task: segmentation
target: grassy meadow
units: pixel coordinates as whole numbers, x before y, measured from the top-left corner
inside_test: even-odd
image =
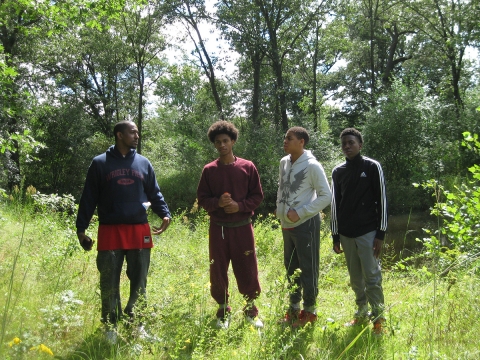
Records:
[[[167,233],[155,237],[147,290],[148,294],[147,329],[159,339],[154,343],[132,339],[127,329],[120,325],[121,340],[114,347],[105,342],[101,332],[98,275],[95,262],[96,251],[84,252],[77,243],[73,217],[31,212],[0,204],[0,294],[1,330],[0,359],[299,359],[480,359],[479,337],[480,331],[480,293],[479,262],[459,263],[449,272],[443,272],[446,265],[436,261],[433,255],[415,266],[401,268],[395,265],[394,256],[387,251],[384,255],[384,288],[387,310],[387,332],[381,337],[372,335],[370,327],[347,328],[342,325],[351,319],[354,309],[354,297],[349,285],[344,258],[333,253],[327,223],[323,221],[317,323],[295,331],[277,323],[285,311],[288,300],[282,259],[283,253],[281,232],[274,218],[258,218],[255,223],[259,268],[263,291],[257,302],[265,327],[259,331],[244,323],[242,313],[243,299],[238,293],[233,275],[230,286],[233,315],[229,330],[216,330],[215,325],[216,305],[209,295],[208,258],[208,220],[204,213],[193,215],[177,214]],[[123,273],[122,301],[126,303],[129,283]],[[87,232],[95,239],[96,229],[93,224]],[[159,224],[158,219],[152,215],[151,224]]]

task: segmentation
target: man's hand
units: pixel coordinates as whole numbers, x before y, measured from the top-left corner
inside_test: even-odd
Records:
[[[232,201],[229,205],[228,205],[224,207],[224,211],[227,213],[232,214],[230,213],[235,213],[239,211],[239,206],[237,202],[233,200]]]
[[[383,240],[381,240],[377,238],[374,239],[373,247],[373,251],[375,258],[378,258],[380,256],[383,244]]]
[[[156,227],[154,226],[152,227],[154,231],[152,233],[155,235],[159,235],[165,231],[168,227],[170,223],[171,219],[169,217],[165,217],[162,219],[162,223],[160,227]]]
[[[81,246],[85,251],[89,251],[92,249],[94,241],[89,237],[82,232],[83,233],[77,233],[77,235],[79,242]]]
[[[341,248],[341,244],[340,242],[336,242],[333,244],[333,248],[334,252],[338,254],[343,253],[343,250]]]
[[[291,221],[295,223],[296,222],[300,220],[300,219],[295,209],[289,209],[287,213],[287,218]]]
[[[219,199],[218,206],[224,208],[227,206],[231,205],[233,201],[230,194],[227,192],[225,192]]]
[[[231,194],[227,192],[225,192],[220,198],[218,203],[220,207],[224,208],[225,213],[232,214],[230,213],[235,213],[239,211],[239,207],[238,203],[231,198]]]

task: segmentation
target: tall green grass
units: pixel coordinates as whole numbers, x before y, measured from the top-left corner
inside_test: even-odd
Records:
[[[331,239],[325,221],[322,230],[320,292],[318,299],[318,323],[296,331],[278,324],[286,309],[288,296],[283,264],[283,248],[281,230],[273,217],[258,217],[255,228],[262,293],[257,303],[266,328],[258,330],[244,323],[242,313],[244,301],[237,291],[234,275],[230,273],[231,302],[233,314],[230,328],[226,331],[214,329],[216,305],[209,295],[208,220],[202,211],[194,216],[178,213],[166,233],[155,238],[147,290],[148,304],[145,315],[148,330],[160,340],[154,343],[132,339],[128,329],[120,326],[121,341],[115,346],[110,346],[103,339],[100,320],[100,301],[94,251],[85,252],[78,246],[72,217],[47,213],[27,214],[2,203],[0,211],[0,308],[2,312],[0,355],[1,359],[26,359],[53,358],[48,349],[57,358],[68,359],[387,359],[479,359],[478,335],[480,331],[480,284],[478,260],[468,262],[468,266],[457,266],[441,277],[442,263],[435,273],[428,267],[402,269],[394,266],[384,271],[384,289],[387,305],[387,333],[381,337],[374,337],[370,327],[347,328],[342,325],[349,320],[354,311],[354,301],[343,256],[335,255],[331,249]],[[123,273],[121,291],[125,303],[128,293],[128,281]],[[95,238],[95,225],[88,230]],[[152,216],[152,225],[159,222]]]

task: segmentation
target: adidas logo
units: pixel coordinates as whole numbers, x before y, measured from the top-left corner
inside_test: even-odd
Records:
[[[361,177],[366,177],[368,176],[364,173],[366,172],[362,172],[360,176]]]

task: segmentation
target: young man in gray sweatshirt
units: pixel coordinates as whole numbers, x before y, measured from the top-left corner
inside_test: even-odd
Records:
[[[310,151],[304,149],[310,139],[308,133],[303,127],[293,127],[287,131],[284,140],[284,151],[288,154],[281,159],[279,169],[279,186],[277,194],[277,202],[276,215],[281,221],[282,231],[284,242],[284,263],[292,290],[290,297],[290,304],[286,314],[282,321],[296,327],[301,327],[308,323],[312,323],[317,320],[316,309],[316,300],[318,292],[320,230],[320,212],[331,203],[331,191],[323,168]],[[299,276],[295,273],[297,269],[301,269]],[[303,297],[303,311],[300,303]]]

